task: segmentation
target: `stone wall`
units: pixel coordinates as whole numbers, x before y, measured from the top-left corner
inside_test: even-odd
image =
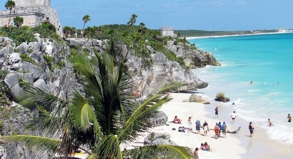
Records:
[[[4,26],[8,24],[9,19],[11,19],[10,25],[11,24],[13,24],[13,18],[15,18],[17,16],[23,17],[24,19],[24,21],[23,26],[27,26],[34,27],[40,25],[41,23],[46,21],[47,17],[49,17],[50,23],[54,25],[56,29],[56,32],[60,35],[62,35],[63,31],[61,24],[58,18],[57,11],[53,8],[49,6],[46,6],[42,7],[36,7],[18,8],[14,9],[10,14],[10,10],[0,11],[0,27]]]
[[[50,0],[14,0],[16,8],[17,7],[27,7],[42,6],[50,6]]]

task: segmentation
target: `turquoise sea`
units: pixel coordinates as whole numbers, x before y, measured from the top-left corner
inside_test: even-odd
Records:
[[[202,50],[211,52],[222,65],[219,67],[210,66],[194,70],[194,73],[201,79],[210,83],[206,88],[199,91],[213,99],[218,92],[224,92],[226,96],[230,98],[230,102],[223,104],[236,110],[237,114],[244,119],[264,128],[272,139],[278,140],[287,145],[293,146],[293,123],[287,123],[287,114],[293,115],[293,33],[284,33],[282,34],[269,34],[255,35],[237,36],[209,38],[192,39],[188,42],[195,43],[196,47]],[[270,118],[274,125],[273,127],[268,127],[268,118]],[[234,101],[235,105],[231,105]]]

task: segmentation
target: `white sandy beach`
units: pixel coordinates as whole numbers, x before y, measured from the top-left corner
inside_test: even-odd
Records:
[[[197,39],[206,38],[213,38],[226,37],[241,36],[251,36],[255,35],[255,36],[259,35],[274,34],[280,34],[293,33],[291,32],[272,32],[270,33],[259,33],[243,34],[227,35],[223,35],[207,36],[200,36],[190,37],[186,37],[187,40]]]
[[[212,104],[205,105],[205,104],[189,102],[181,102],[185,99],[189,99],[190,94],[184,93],[172,93],[171,96],[174,99],[161,107],[160,110],[165,112],[168,117],[168,126],[161,126],[152,128],[149,132],[161,133],[170,135],[170,139],[178,145],[190,148],[193,152],[196,147],[200,148],[200,144],[206,142],[211,146],[212,151],[210,152],[199,150],[199,157],[202,159],[236,159],[245,158],[256,159],[260,158],[275,159],[280,158],[282,159],[293,158],[292,148],[274,140],[270,139],[263,129],[257,126],[253,138],[247,137],[249,135],[248,126],[248,122],[236,117],[235,123],[232,123],[230,117],[230,110],[221,106],[221,103],[213,101],[207,101]],[[240,126],[242,127],[239,133],[235,134],[227,134],[226,138],[221,138],[217,139],[213,138],[215,132],[211,129],[207,136],[200,135],[195,133],[195,120],[200,120],[202,125],[204,121],[208,122],[210,129],[214,128],[216,122],[225,121],[229,130],[235,130]],[[192,115],[193,132],[178,132],[178,127],[181,126],[188,127],[188,117]],[[130,149],[134,146],[141,146],[144,140],[145,135],[138,137],[137,142],[122,146]],[[178,124],[170,123],[176,115],[182,120],[182,124]],[[214,109],[217,105],[219,108],[219,116],[216,120],[214,113]],[[201,128],[201,134],[203,134],[203,130]],[[176,128],[176,130],[172,130],[172,128]]]

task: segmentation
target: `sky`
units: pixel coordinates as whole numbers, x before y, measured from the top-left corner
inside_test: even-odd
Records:
[[[293,12],[293,0],[51,0],[52,7],[56,9],[62,26],[73,26],[77,28],[82,28],[83,24],[82,17],[87,14],[91,16],[91,21],[86,24],[88,26],[98,26],[108,24],[126,24],[129,20],[132,14],[137,14],[137,25],[142,21],[149,29],[159,29],[166,26],[170,26],[177,30],[186,30],[188,29],[222,31],[243,30],[257,30],[282,28],[293,29],[293,22],[292,18]],[[4,8],[4,3],[1,9],[2,11]]]

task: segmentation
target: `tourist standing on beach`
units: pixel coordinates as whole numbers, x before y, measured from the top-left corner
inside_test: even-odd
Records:
[[[215,136],[216,139],[220,137],[219,135],[220,133],[220,129],[218,125],[218,124],[217,122],[214,128]]]
[[[218,107],[216,107],[215,110],[215,117],[218,118]]]
[[[219,122],[218,125],[220,129],[219,134],[219,136],[221,136],[222,126],[221,122]]]
[[[205,136],[207,136],[208,128],[208,123],[205,121],[203,125],[204,135]]]
[[[254,128],[252,124],[252,122],[250,122],[249,125],[250,137],[252,138],[254,130]]]
[[[292,123],[291,122],[291,120],[292,118],[290,114],[288,114],[288,118],[287,116],[288,120],[288,122]]]
[[[222,134],[225,138],[226,136],[227,128],[227,124],[226,126],[225,122],[223,122],[222,127]]]
[[[233,113],[231,113],[232,122],[234,123],[236,118],[236,112],[234,110]]]
[[[189,131],[192,131],[192,126],[191,117],[192,119],[191,115],[188,119],[189,129]]]
[[[199,135],[200,133],[200,120],[196,120],[195,124],[196,126],[196,130],[198,133]]]

